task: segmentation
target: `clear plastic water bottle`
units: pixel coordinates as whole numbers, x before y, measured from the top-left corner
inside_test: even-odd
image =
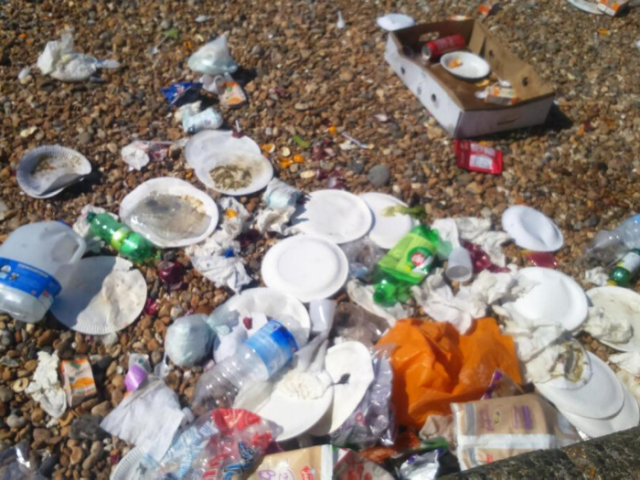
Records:
[[[585,263],[590,266],[601,265],[610,265],[621,259],[629,250],[640,249],[640,214],[628,218],[614,230],[598,232],[587,248],[582,258]]]
[[[291,362],[295,353],[307,343],[309,332],[301,328],[299,323],[293,319],[282,319],[281,321],[271,320],[246,341],[239,346],[235,354],[227,358],[202,374],[196,386],[193,403],[194,411],[199,414],[216,407],[231,407],[235,398],[241,390],[255,383],[267,381]]]

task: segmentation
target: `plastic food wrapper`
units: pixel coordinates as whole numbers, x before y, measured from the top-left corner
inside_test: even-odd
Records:
[[[249,471],[259,464],[268,448],[280,433],[280,427],[263,419],[256,414],[240,409],[216,409],[210,414],[211,422],[199,420],[196,424],[197,430],[189,433],[191,440],[185,439],[172,455],[173,471],[185,471],[186,467],[184,456],[192,459],[190,467],[184,475],[167,478],[225,480],[246,478]],[[207,442],[203,441],[207,432],[216,429]],[[162,478],[166,478],[167,473],[174,472],[164,470]],[[179,469],[174,468],[179,461],[181,465]]]
[[[188,62],[189,69],[201,74],[220,75],[234,73],[238,68],[237,64],[232,58],[227,44],[229,34],[225,33],[214,40],[206,44],[189,57]]]
[[[499,369],[521,384],[520,370],[513,340],[502,334],[495,320],[490,318],[476,320],[474,327],[463,336],[450,323],[435,323],[418,320],[401,320],[379,341],[378,345],[396,345],[391,358],[394,374],[393,402],[399,424],[418,429],[422,427],[430,414],[449,414],[451,403],[476,400],[482,397],[490,383],[494,370]]]
[[[454,414],[457,440],[457,455],[462,470],[464,470],[514,456],[521,453],[543,449],[563,448],[579,441],[580,437],[574,427],[556,410],[541,397],[533,394],[527,394],[514,397],[499,398],[466,403],[455,403],[450,406]]]
[[[349,341],[357,341],[364,344],[367,348],[372,349],[380,338],[389,330],[389,323],[383,318],[373,314],[359,306],[349,303],[341,303],[338,307],[334,319],[335,344],[337,344]]]
[[[502,300],[514,300],[529,290],[531,286],[519,280],[515,272],[505,273],[492,273],[488,271],[481,272],[472,284],[461,287],[456,295],[444,279],[443,270],[439,268],[432,273],[421,286],[412,287],[415,300],[420,304],[427,315],[439,322],[448,322],[455,326],[461,333],[465,333],[473,326],[473,319],[486,317],[488,307]]]
[[[193,134],[197,133],[202,130],[209,129],[217,129],[221,127],[224,121],[222,115],[212,107],[210,107],[200,112],[193,112],[189,110],[184,111],[182,115],[182,123],[183,129],[186,133]]]
[[[90,251],[94,253],[100,253],[101,250],[105,243],[100,238],[93,235],[90,230],[90,226],[87,220],[87,213],[94,213],[98,214],[103,213],[109,213],[114,219],[118,219],[117,215],[111,213],[102,208],[91,205],[84,205],[78,218],[72,227],[75,233],[84,238],[87,246],[87,251]]]
[[[296,206],[298,201],[302,195],[301,191],[276,178],[271,179],[266,188],[263,198],[268,207],[278,209],[283,209]]]
[[[87,80],[100,68],[106,68],[110,69],[120,67],[119,63],[113,60],[99,60],[93,57],[81,54],[74,51],[73,46],[73,37],[71,33],[64,33],[59,40],[49,41],[37,61],[37,66],[44,75],[49,75],[58,80],[71,82]]]
[[[71,360],[63,360],[60,367],[63,379],[63,387],[67,398],[67,402],[70,407],[76,406],[86,399],[97,393],[96,385],[94,379],[91,365],[86,357],[82,357]]]
[[[341,426],[331,436],[331,444],[360,450],[366,448],[371,447],[379,443],[388,446],[392,445],[395,438],[395,427],[393,407],[391,403],[391,397],[393,385],[393,373],[389,357],[389,353],[385,350],[379,350],[372,358],[375,378],[361,402],[354,411]]]
[[[169,106],[180,106],[196,101],[202,87],[202,84],[198,82],[178,82],[161,89],[162,93],[169,102]]]
[[[558,267],[558,263],[557,259],[553,253],[549,252],[535,252],[526,250],[522,252],[523,256],[529,265],[538,267],[554,269]]]
[[[457,159],[456,164],[459,168],[484,173],[497,174],[501,174],[503,170],[503,153],[499,150],[481,145],[477,143],[466,140],[456,140],[454,142],[454,152]]]
[[[360,279],[366,282],[371,280],[373,275],[374,270],[380,260],[386,255],[386,250],[384,250],[367,237],[361,239],[343,244],[340,246],[347,257],[349,265],[349,273],[351,278]]]
[[[238,82],[237,82],[228,74],[214,76],[212,75],[204,75],[200,80],[203,84],[203,88],[207,91],[217,94],[221,105],[230,108],[237,108],[247,103],[247,97],[244,91]]]
[[[484,400],[495,398],[507,397],[520,395],[524,393],[521,387],[508,376],[500,370],[496,370],[493,375],[491,381],[487,390],[481,399]]]
[[[190,367],[200,362],[211,354],[214,333],[206,322],[207,315],[192,315],[179,318],[167,329],[165,341],[165,351],[173,363],[181,367]]]
[[[378,305],[373,299],[374,287],[370,285],[365,285],[357,280],[352,280],[347,283],[347,292],[351,300],[357,305],[371,313],[386,320],[390,326],[394,326],[398,319],[406,318],[410,316],[410,312],[404,308],[402,304],[398,303],[389,307]]]
[[[598,9],[608,15],[613,16],[617,16],[627,8],[631,2],[628,0],[598,0]]]
[[[415,454],[410,457],[398,468],[398,477],[402,480],[432,480],[436,478],[438,473],[439,467],[438,459],[440,451],[436,450],[422,454]]]
[[[151,159],[157,161],[161,161],[165,159],[172,144],[171,142],[164,142],[144,141],[136,140],[121,149],[120,153],[123,160],[129,167],[129,170],[135,170],[139,171],[147,165]]]
[[[484,97],[485,103],[490,103],[505,106],[515,105],[520,100],[516,93],[515,89],[498,84],[494,84],[486,88]]]
[[[609,315],[607,315],[605,310],[601,307],[590,307],[587,319],[581,326],[581,328],[595,338],[602,341],[613,343],[618,343],[623,344],[628,342],[634,334],[633,329],[627,318]]]
[[[366,460],[353,451],[335,448],[330,445],[321,445],[307,448],[268,455],[264,458],[256,470],[249,476],[249,480],[283,479],[290,480],[338,480],[369,479],[392,480],[392,476],[382,468],[372,462]]]
[[[46,478],[33,470],[29,460],[29,445],[27,441],[23,441],[14,446],[3,449],[0,453],[0,480],[43,480]]]
[[[42,351],[38,352],[38,364],[31,382],[24,391],[39,403],[46,412],[53,418],[58,418],[62,416],[66,410],[67,406],[67,401],[65,393],[61,387],[58,378],[58,369],[59,359],[56,353],[52,354]]]
[[[161,380],[157,380],[133,392],[128,396],[101,422],[100,427],[109,433],[140,448],[155,461],[160,461],[168,450],[174,437],[185,417],[185,413],[181,409],[177,394]]]

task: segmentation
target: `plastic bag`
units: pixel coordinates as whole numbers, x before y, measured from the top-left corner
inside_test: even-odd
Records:
[[[496,321],[491,318],[479,319],[467,334],[461,335],[450,323],[436,323],[419,320],[401,320],[379,341],[378,345],[395,345],[396,349],[391,356],[394,374],[393,400],[399,424],[420,429],[430,414],[449,414],[451,403],[477,400],[482,397],[490,383],[495,370],[500,369],[517,383],[521,383],[521,376],[514,343],[511,337],[502,335]]]
[[[367,237],[341,245],[341,247],[346,256],[349,263],[349,274],[351,278],[360,279],[367,281],[371,280],[374,270],[380,259],[384,256],[386,252]]]
[[[371,313],[359,306],[349,303],[341,303],[338,307],[334,317],[334,330],[335,334],[340,340],[335,343],[341,343],[347,341],[359,341],[369,348],[372,348],[381,337],[389,328],[388,324],[386,320]]]
[[[281,432],[280,427],[263,419],[254,413],[239,409],[215,409],[211,415],[213,426],[220,432],[210,440],[202,451],[192,463],[189,473],[181,478],[189,479],[226,480],[246,478],[248,472],[258,465],[264,456],[267,449]]]
[[[227,44],[228,36],[227,32],[214,40],[206,44],[193,54],[191,56],[188,61],[188,65],[190,69],[201,74],[220,75],[227,73],[233,73],[239,68],[231,56]]]
[[[458,446],[457,455],[462,470],[482,465],[530,451],[565,447],[581,440],[580,436],[572,425],[542,397],[534,394],[527,394],[514,397],[497,398],[466,403],[455,403],[451,405],[455,421],[455,428]]]
[[[372,358],[375,377],[369,389],[358,406],[341,427],[331,435],[331,444],[360,450],[374,446],[379,442],[384,445],[389,446],[393,444],[395,436],[395,426],[393,409],[391,403],[391,398],[393,382],[393,373],[389,357],[389,353],[385,350],[379,350]]]
[[[213,332],[206,322],[207,315],[193,315],[184,317],[178,319],[168,328],[165,341],[165,351],[174,364],[183,367],[189,367],[201,361],[211,353],[211,347],[214,335]]]
[[[31,469],[31,465],[29,459],[29,446],[27,442],[23,441],[12,447],[5,449],[0,452],[0,480],[38,480],[46,478]]]

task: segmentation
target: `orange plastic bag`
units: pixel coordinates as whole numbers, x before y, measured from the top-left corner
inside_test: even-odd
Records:
[[[514,344],[511,337],[502,335],[495,320],[490,318],[476,320],[474,328],[465,335],[460,335],[456,328],[449,323],[418,320],[402,320],[377,343],[395,345],[391,360],[394,370],[393,399],[399,424],[420,429],[430,414],[451,414],[450,404],[471,401],[480,399],[489,385],[494,371],[500,369],[520,385],[522,380]]]

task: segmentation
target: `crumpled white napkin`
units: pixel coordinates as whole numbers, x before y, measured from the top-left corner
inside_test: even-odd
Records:
[[[222,244],[225,244],[237,238],[244,230],[251,216],[244,206],[232,197],[224,197],[217,202],[222,220],[220,228],[214,232],[210,238]]]
[[[227,258],[222,255],[206,256],[190,256],[193,267],[206,278],[211,281],[219,288],[226,286],[238,294],[243,287],[251,282],[252,278],[248,275],[240,257],[235,256]]]
[[[160,461],[167,451],[186,414],[181,409],[177,394],[172,390],[161,380],[157,380],[134,392],[126,398],[102,421],[100,426],[107,432],[139,447],[156,461]]]
[[[606,311],[601,307],[590,307],[587,320],[581,326],[582,329],[591,335],[596,339],[611,343],[626,343],[633,337],[633,329],[626,318],[620,317],[613,317],[606,315]]]
[[[255,218],[255,228],[262,233],[269,232],[274,232],[283,235],[290,235],[294,230],[288,226],[291,217],[295,211],[295,207],[275,208],[268,207],[258,212]]]
[[[431,227],[439,232],[440,236],[451,243],[453,248],[461,246],[460,240],[467,241],[480,246],[494,264],[503,268],[506,264],[506,258],[502,250],[502,245],[510,240],[510,236],[504,231],[491,231],[491,221],[488,219],[472,217],[462,217],[457,219],[449,218],[439,219],[433,222]]]
[[[608,283],[609,277],[603,266],[599,266],[585,272],[585,280],[588,282],[597,286],[606,286]]]
[[[59,359],[56,353],[52,354],[42,351],[38,353],[38,364],[34,374],[32,382],[25,388],[25,393],[31,395],[51,417],[58,418],[62,416],[66,410],[67,406],[66,394],[60,385],[58,378],[58,369]]]
[[[423,284],[412,288],[415,299],[422,307],[426,314],[437,321],[445,321],[451,323],[463,334],[471,328],[474,319],[486,316],[488,306],[502,300],[514,300],[529,290],[532,286],[516,276],[515,271],[504,273],[481,272],[471,285],[461,287],[458,293],[454,296],[452,289],[444,280],[443,269],[438,268],[428,276]]]
[[[356,280],[352,280],[347,283],[347,292],[350,298],[353,302],[371,313],[387,320],[390,327],[394,326],[397,320],[407,318],[411,316],[411,312],[398,303],[391,307],[384,307],[375,303],[373,296],[374,290],[373,286],[363,284]]]
[[[524,363],[525,378],[528,382],[543,383],[554,380],[554,386],[567,389],[575,389],[587,384],[593,373],[590,362],[585,350],[578,341],[566,334],[544,349],[530,361]]]
[[[632,352],[627,352],[618,354],[614,354],[609,356],[609,362],[613,363],[622,369],[628,372],[637,377],[640,377],[640,352],[636,351]]]

